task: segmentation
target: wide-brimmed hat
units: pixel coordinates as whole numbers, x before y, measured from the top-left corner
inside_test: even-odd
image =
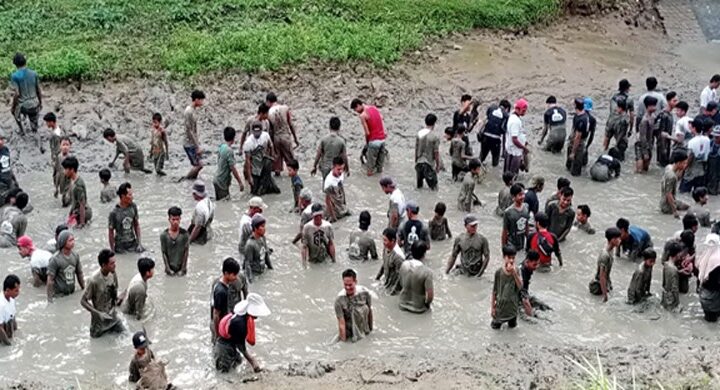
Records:
[[[261,197],[252,197],[248,202],[248,207],[253,207],[260,208],[264,210],[268,208],[267,204],[265,204]]]
[[[249,293],[246,299],[236,304],[233,310],[234,314],[241,315],[249,314],[250,316],[257,317],[262,317],[267,316],[271,314],[270,310],[265,303],[263,298],[259,294],[255,293]]]

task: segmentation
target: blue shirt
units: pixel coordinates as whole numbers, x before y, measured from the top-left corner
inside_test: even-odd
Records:
[[[27,108],[34,108],[39,105],[39,101],[37,93],[38,77],[36,72],[27,68],[23,68],[14,72],[11,77],[11,81],[13,88],[17,90],[19,94],[19,106]]]

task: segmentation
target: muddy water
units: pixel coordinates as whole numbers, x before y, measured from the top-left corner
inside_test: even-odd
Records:
[[[278,182],[284,194],[266,197],[269,245],[274,248],[274,270],[259,278],[250,288],[264,296],[273,314],[258,321],[258,344],[251,350],[265,367],[274,368],[294,361],[359,357],[380,358],[391,355],[472,351],[490,342],[506,342],[512,345],[581,345],[598,346],[659,343],[662,339],[713,336],[718,329],[703,322],[696,294],[680,297],[685,309],[681,314],[669,314],[659,308],[660,265],[654,271],[651,305],[641,314],[623,302],[634,264],[617,260],[612,275],[615,289],[606,305],[586,291],[595,270],[596,257],[604,244],[602,233],[592,236],[574,230],[562,247],[566,265],[548,274],[536,274],[530,290],[555,308],[536,324],[521,323],[513,332],[494,332],[489,328],[491,275],[500,264],[500,219],[493,215],[501,170],[492,168],[485,182],[475,190],[486,206],[475,209],[481,220],[480,232],[490,240],[492,260],[486,275],[478,279],[443,275],[452,242],[434,242],[426,260],[435,273],[435,300],[431,313],[419,316],[398,311],[397,298],[385,296],[373,279],[381,262],[353,263],[346,256],[347,241],[361,209],[370,210],[374,219],[371,229],[380,245],[387,201],[376,180],[360,174],[356,147],[351,156],[353,174],[346,180],[347,198],[354,216],[335,225],[339,263],[316,265],[303,271],[298,248],[289,244],[297,229],[298,217],[288,213],[291,203],[289,180],[284,176]],[[384,110],[390,134],[392,160],[386,171],[396,177],[407,197],[420,203],[422,219],[429,219],[435,202],[442,200],[448,204],[448,217],[453,234],[461,233],[463,215],[454,209],[458,186],[450,182],[449,173],[442,173],[439,192],[415,191],[411,156],[412,136],[421,125],[421,118],[430,109],[440,114],[446,124],[464,83],[471,81],[476,94],[487,102],[496,96],[513,97],[521,92],[531,100],[528,127],[536,130],[541,122],[542,105],[547,94],[555,93],[563,103],[582,93],[595,97],[599,127],[590,160],[597,157],[607,106],[600,98],[612,90],[620,73],[632,79],[638,92],[649,56],[634,56],[628,48],[619,52],[610,42],[603,52],[588,43],[558,44],[555,38],[541,37],[508,43],[496,39],[490,43],[462,42],[466,49],[412,71],[410,84],[418,86],[417,95],[404,96],[412,102]],[[130,333],[93,340],[89,338],[89,314],[79,306],[80,293],[46,304],[44,291],[30,287],[28,267],[13,250],[0,250],[1,269],[21,275],[25,282],[18,304],[19,333],[13,346],[2,351],[0,383],[18,379],[43,380],[53,384],[67,384],[125,385],[132,350]],[[217,204],[213,239],[206,247],[191,246],[188,277],[167,278],[159,265],[148,289],[154,312],[143,324],[127,318],[126,325],[132,331],[146,327],[157,355],[169,361],[168,372],[174,383],[186,388],[205,388],[233,377],[216,374],[212,364],[208,325],[210,284],[220,273],[221,260],[236,253],[239,219],[248,197],[234,193],[232,201]],[[681,227],[680,222],[658,212],[660,168],[653,167],[649,175],[634,175],[628,161],[621,178],[608,184],[596,184],[585,177],[572,179],[576,193],[574,205],[589,203],[593,210],[592,223],[600,232],[622,216],[649,230],[659,251],[664,240]],[[177,204],[184,209],[183,226],[188,224],[193,204],[188,183],[177,184],[152,176],[116,174],[115,185],[126,179],[134,184],[145,246],[160,264],[159,234],[166,226],[166,208]],[[333,344],[336,328],[332,302],[342,287],[340,273],[349,266],[359,271],[359,283],[379,292],[374,304],[375,332],[357,344]],[[29,217],[28,233],[39,243],[43,243],[66,214],[51,197],[49,172],[28,172],[18,176],[24,188],[29,191],[36,210]],[[82,171],[96,220],[79,234],[76,247],[88,277],[98,268],[95,256],[107,243],[106,219],[112,205],[99,205],[99,186],[95,171]],[[565,175],[563,158],[536,151],[532,171],[545,177],[548,187],[540,196],[543,205],[558,176]],[[668,78],[678,83],[692,103],[704,82],[692,71]],[[317,134],[302,138],[305,163],[300,174],[316,195],[320,193],[320,180],[309,176],[308,164]],[[118,275],[123,289],[136,272],[134,255],[118,255]],[[327,119],[312,117],[312,107],[305,106],[296,112],[307,128],[322,129]],[[357,141],[358,123],[338,106],[328,110],[342,115],[345,134]],[[97,167],[111,151],[95,146],[96,156],[84,156]],[[181,174],[186,168],[183,160],[176,159],[170,163],[171,174]],[[546,55],[544,67],[532,62],[535,55]],[[214,168],[209,166],[202,174],[209,184]],[[715,215],[720,203],[715,197],[709,206]],[[446,167],[449,163],[446,142],[442,146]],[[665,73],[678,69],[679,64],[662,68]],[[219,135],[205,141],[216,146]],[[396,100],[409,91],[396,91]]]

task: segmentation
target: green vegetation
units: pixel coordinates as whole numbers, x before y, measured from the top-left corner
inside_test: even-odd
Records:
[[[0,50],[4,55],[0,71],[12,71],[11,54],[17,51],[27,53],[29,65],[38,71],[44,79],[95,78],[110,76],[142,75],[147,72],[168,71],[175,76],[187,76],[210,71],[237,69],[248,71],[272,70],[284,65],[316,60],[338,62],[353,60],[368,61],[383,66],[397,60],[405,51],[419,47],[425,38],[473,28],[517,28],[537,22],[558,12],[560,0],[25,0],[21,1],[0,1]]]

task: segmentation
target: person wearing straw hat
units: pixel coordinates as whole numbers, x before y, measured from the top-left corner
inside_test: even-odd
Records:
[[[222,372],[228,372],[239,365],[244,356],[255,372],[261,371],[260,366],[247,349],[246,343],[254,346],[256,341],[255,320],[260,317],[269,316],[271,312],[260,295],[255,293],[249,293],[247,298],[236,305],[232,313],[227,314],[220,322],[218,329],[219,336],[213,352],[216,369]]]
[[[327,221],[323,219],[324,212],[322,204],[317,203],[312,206],[313,219],[304,226],[302,238],[303,245],[302,252],[302,258],[303,266],[306,267],[308,261],[315,263],[322,263],[329,257],[333,263],[336,261],[335,253],[334,236],[332,225]]]
[[[33,276],[33,287],[39,287],[47,283],[47,269],[49,261],[52,256],[50,252],[40,249],[36,249],[31,238],[28,236],[20,236],[17,241],[19,255],[23,258],[29,260],[32,274]]]
[[[334,309],[338,323],[339,337],[339,341],[358,341],[370,333],[373,329],[372,294],[366,287],[357,285],[357,273],[352,269],[347,269],[342,273],[343,289],[338,294],[334,304]]]
[[[215,204],[209,199],[204,182],[200,180],[196,180],[193,185],[192,192],[193,197],[197,202],[193,215],[191,224],[188,229],[190,236],[190,244],[195,243],[204,246],[211,237],[211,225],[214,218]]]

